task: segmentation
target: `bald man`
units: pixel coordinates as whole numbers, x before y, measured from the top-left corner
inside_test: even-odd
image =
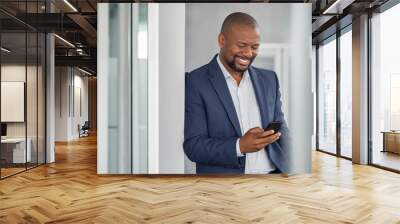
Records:
[[[196,163],[196,173],[201,174],[262,174],[287,172],[288,168],[287,154],[282,144],[287,134],[287,129],[281,107],[281,98],[277,76],[273,71],[258,68],[250,66],[257,55],[260,44],[260,28],[255,19],[249,15],[241,12],[236,12],[227,16],[222,25],[218,40],[220,50],[209,63],[191,72],[186,75],[185,100],[185,122],[184,141],[183,145],[185,153],[190,160]],[[273,121],[280,121],[283,125],[276,133],[272,130],[265,131],[264,128]]]

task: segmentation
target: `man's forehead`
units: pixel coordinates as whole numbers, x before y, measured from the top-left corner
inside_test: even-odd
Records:
[[[260,38],[260,34],[258,29],[256,28],[246,27],[248,28],[242,27],[244,28],[233,29],[227,33],[226,38],[234,40],[243,40],[243,41],[251,39],[255,39],[259,40]]]
[[[230,33],[235,33],[244,31],[247,32],[252,32],[259,33],[259,27],[255,25],[239,23],[234,23],[230,25],[227,30],[229,34]]]

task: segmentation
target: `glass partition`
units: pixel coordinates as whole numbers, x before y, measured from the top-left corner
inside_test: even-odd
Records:
[[[26,66],[27,52],[26,43],[27,41],[25,32],[5,33],[1,33],[1,87],[1,124],[2,128],[1,151],[1,157],[2,165],[1,176],[4,177],[26,170],[26,162],[31,162],[31,158],[32,152],[26,139],[27,130],[26,119],[26,86],[27,64]]]
[[[39,164],[45,163],[45,65],[46,56],[45,47],[46,42],[44,33],[41,33],[33,27],[13,17],[12,14],[6,14],[0,11],[0,43],[1,49],[0,66],[1,112],[1,132],[2,134],[0,148],[0,178],[4,178],[37,166]],[[28,13],[43,13],[45,9],[44,6],[45,1],[18,1],[20,2],[10,1],[5,2],[1,1],[0,6],[15,10],[15,13],[22,17]]]

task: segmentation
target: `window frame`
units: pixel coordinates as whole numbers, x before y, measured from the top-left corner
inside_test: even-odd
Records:
[[[316,45],[316,56],[315,54],[316,60],[316,151],[322,152],[331,155],[348,160],[352,161],[352,158],[342,155],[341,150],[341,128],[340,107],[341,99],[340,95],[341,91],[340,87],[341,81],[340,53],[340,37],[348,32],[352,32],[352,23],[351,23],[342,28],[336,31],[337,32],[320,41]],[[319,88],[320,83],[319,76],[320,78],[319,71],[319,47],[324,44],[331,42],[332,41],[336,41],[336,153],[329,152],[319,147],[319,121],[320,123],[319,114],[319,99],[320,95]]]

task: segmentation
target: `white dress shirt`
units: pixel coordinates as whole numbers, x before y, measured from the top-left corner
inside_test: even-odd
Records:
[[[222,63],[218,54],[217,60],[220,68],[225,78],[230,94],[232,98],[237,115],[240,125],[241,131],[243,135],[250,129],[256,127],[262,128],[260,112],[259,108],[250,76],[248,70],[245,71],[238,86],[235,79],[231,76]],[[256,152],[246,153],[246,157],[245,174],[265,174],[275,170],[275,167],[267,156],[265,149],[263,149]],[[239,138],[236,143],[236,151],[238,157],[245,156],[240,152]]]

